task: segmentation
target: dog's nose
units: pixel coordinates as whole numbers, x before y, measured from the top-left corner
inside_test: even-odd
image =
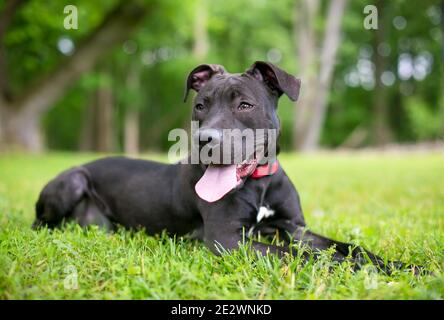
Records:
[[[222,135],[221,130],[210,128],[199,129],[199,141],[200,145],[210,144],[209,145],[209,146],[214,147],[219,146],[221,142],[222,138]]]

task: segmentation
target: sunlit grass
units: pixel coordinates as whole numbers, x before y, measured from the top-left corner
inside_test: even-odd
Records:
[[[401,271],[389,276],[376,273],[369,267],[354,273],[346,263],[332,268],[327,253],[318,261],[302,264],[298,258],[289,258],[282,261],[275,257],[260,258],[245,248],[230,255],[215,257],[202,244],[189,240],[147,236],[141,232],[119,231],[111,235],[96,229],[83,230],[73,225],[62,231],[33,231],[29,229],[34,216],[34,204],[40,190],[49,179],[64,169],[98,157],[98,155],[78,155],[58,153],[46,155],[0,155],[0,298],[29,298],[168,299],[362,299],[444,299],[444,154],[406,155],[368,154],[320,154],[303,156],[284,153],[279,159],[299,191],[307,223],[312,230],[340,240],[360,244],[386,258],[423,265],[435,274],[415,276],[407,271]],[[77,271],[78,289],[65,288],[64,283],[73,270]],[[156,155],[143,157],[165,160],[164,156]]]

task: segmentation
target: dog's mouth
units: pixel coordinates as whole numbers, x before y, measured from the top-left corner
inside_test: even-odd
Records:
[[[207,166],[204,174],[195,186],[195,190],[199,197],[209,202],[214,202],[221,199],[226,194],[243,182],[243,178],[247,177],[253,173],[257,166],[258,161],[255,159],[247,159],[239,164],[223,165],[215,165],[211,164]]]

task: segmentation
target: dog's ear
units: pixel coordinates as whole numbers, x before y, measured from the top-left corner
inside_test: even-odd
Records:
[[[87,191],[89,187],[88,180],[83,171],[74,171],[70,177],[70,183],[71,189],[70,191],[72,194],[76,199],[80,199]]]
[[[257,61],[245,72],[267,85],[271,90],[276,92],[279,97],[284,93],[292,100],[295,101],[298,99],[301,83],[300,79],[294,77],[283,70],[270,63],[262,61]]]
[[[186,101],[190,88],[197,92],[216,74],[223,74],[226,72],[223,66],[215,64],[202,64],[193,69],[189,74],[187,78],[185,91],[184,98],[184,102]]]

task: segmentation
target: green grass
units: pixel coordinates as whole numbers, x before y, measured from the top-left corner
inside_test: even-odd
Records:
[[[301,156],[285,154],[281,156],[281,163],[299,190],[308,225],[314,231],[336,239],[360,244],[385,258],[423,265],[434,274],[415,276],[407,271],[399,271],[390,276],[379,274],[369,267],[354,273],[348,264],[332,266],[327,253],[318,261],[304,264],[297,258],[256,257],[252,252],[244,248],[232,254],[216,257],[201,244],[187,239],[171,239],[164,236],[150,237],[140,232],[119,231],[111,235],[93,228],[85,230],[71,224],[64,230],[51,232],[44,230],[36,232],[29,229],[34,215],[34,204],[40,190],[47,181],[62,170],[99,156],[56,153],[47,155],[0,155],[0,299],[62,299],[67,298],[128,299],[444,299],[444,154],[411,155],[363,154],[324,154]],[[78,288],[68,287],[77,274]]]

